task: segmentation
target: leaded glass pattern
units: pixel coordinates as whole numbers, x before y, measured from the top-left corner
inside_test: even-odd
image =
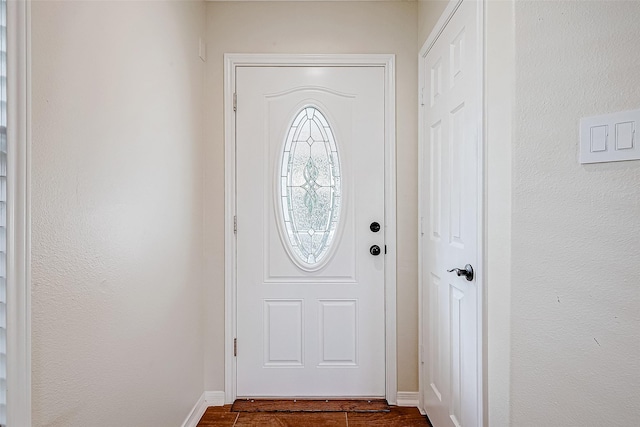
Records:
[[[284,228],[293,254],[305,264],[312,267],[319,264],[326,256],[334,239],[339,219],[342,193],[341,188],[340,162],[333,132],[327,120],[318,108],[310,106],[301,110],[296,116],[287,134],[282,158],[280,178],[280,194]]]

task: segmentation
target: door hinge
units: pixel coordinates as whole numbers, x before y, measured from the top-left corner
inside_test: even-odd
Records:
[[[420,217],[420,235],[423,236],[424,234],[424,217]]]
[[[425,105],[424,98],[425,88],[423,87],[421,88],[420,99],[420,105],[423,106]]]
[[[384,253],[386,256],[387,252],[387,245],[384,245]]]
[[[234,357],[237,357],[237,338],[234,338]]]
[[[237,110],[237,93],[234,93],[233,96],[233,111],[236,112]]]
[[[234,215],[234,225],[233,223],[234,234],[237,234],[237,216]]]

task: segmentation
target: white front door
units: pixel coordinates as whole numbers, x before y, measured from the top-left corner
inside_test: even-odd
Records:
[[[237,308],[237,393],[238,397],[385,396],[384,241],[385,229],[384,206],[384,67],[268,67],[236,67],[237,110],[236,115]]]
[[[450,269],[464,269],[467,264],[477,268],[478,260],[478,203],[482,190],[478,184],[479,129],[481,110],[477,12],[482,2],[464,0],[426,55],[423,63],[424,77],[423,114],[422,178],[421,211],[423,215],[422,252],[422,342],[425,350],[422,369],[423,400],[427,414],[435,427],[470,427],[480,425],[479,374],[478,344],[481,331],[479,325],[477,276],[470,280]]]

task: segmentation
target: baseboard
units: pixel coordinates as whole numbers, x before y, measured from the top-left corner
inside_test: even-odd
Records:
[[[223,391],[207,391],[204,393],[205,401],[207,402],[208,406],[223,406],[225,403],[225,392]]]
[[[196,427],[208,407],[213,406],[224,406],[225,393],[220,391],[205,391],[202,395],[192,409],[183,423],[181,427]]]
[[[197,427],[197,425],[208,406],[205,399],[205,393],[203,393],[188,415],[186,419],[183,423],[181,427]]]
[[[410,407],[419,407],[419,392],[402,392],[398,391],[397,394],[397,406]]]

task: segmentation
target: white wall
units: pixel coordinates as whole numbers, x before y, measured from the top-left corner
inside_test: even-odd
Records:
[[[640,2],[560,2],[516,1],[515,6],[516,53],[516,102],[513,152],[512,281],[511,425],[520,427],[535,426],[631,426],[640,424],[640,282],[637,269],[640,264],[640,161],[585,165],[578,164],[578,127],[580,117],[640,107]]]
[[[33,2],[33,189],[33,366],[34,426],[178,425],[204,389],[224,389],[224,367],[222,54],[226,52],[396,53],[398,57],[398,258],[399,390],[417,390],[417,267],[416,242],[417,52],[444,6],[443,2],[211,3],[206,5],[208,55],[206,87],[197,52],[197,36],[204,33],[205,6],[198,2]],[[640,2],[528,2],[488,4],[489,25],[487,58],[488,132],[488,160],[489,234],[488,303],[499,316],[488,318],[489,426],[587,425],[634,425],[640,418],[640,337],[640,295],[635,267],[640,264],[640,162],[580,166],[576,161],[579,117],[640,107],[640,57],[635,53],[640,40]],[[500,268],[502,256],[513,258],[510,284]],[[201,300],[202,246],[205,250],[205,298]],[[504,37],[513,33],[512,7],[515,11],[515,47]],[[206,164],[205,196],[202,202],[203,160]],[[206,93],[205,124],[202,117],[203,87]],[[516,48],[515,66],[506,51]],[[206,151],[202,146],[201,128],[206,129]]]
[[[438,20],[444,11],[449,2],[448,0],[418,0],[418,51],[426,41]]]
[[[205,344],[206,390],[222,390],[224,386],[224,210],[223,104],[223,53],[393,53],[397,55],[397,134],[398,192],[397,209],[398,231],[398,271],[397,275],[398,315],[398,386],[401,391],[418,391],[417,366],[417,93],[417,2],[209,2],[207,6],[207,96],[206,121],[207,125],[206,230],[206,301],[208,317]]]
[[[203,391],[202,251],[203,99],[204,65],[198,57],[198,34],[204,34],[204,4],[199,2],[35,2],[32,7],[33,137],[32,147],[33,337],[33,425],[54,427],[147,426],[179,426]]]

